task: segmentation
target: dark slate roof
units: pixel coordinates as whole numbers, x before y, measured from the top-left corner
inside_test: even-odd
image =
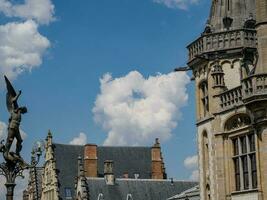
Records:
[[[169,200],[200,200],[200,192],[199,185],[196,186],[185,191],[168,199]]]
[[[59,192],[60,196],[63,200],[67,199],[63,197],[65,197],[65,188],[70,188],[73,196],[75,193],[74,185],[75,183],[75,178],[77,177],[78,169],[77,165],[78,161],[78,156],[82,156],[83,154],[84,146],[74,145],[56,144],[52,144],[54,145],[54,153],[56,161],[56,167],[58,171],[58,175],[59,185],[60,183]]]
[[[121,177],[126,172],[128,172],[130,178],[135,176],[133,175],[138,172],[140,178],[151,178],[151,147],[119,147],[97,146],[98,166],[98,170],[99,176],[103,176],[103,169],[105,160],[114,160],[114,173],[116,177]],[[78,156],[83,157],[84,151],[84,146],[79,145],[75,145],[57,144],[54,143],[54,153],[56,161],[56,167],[58,171],[58,178],[60,186],[59,193],[60,191],[60,195],[64,200],[65,192],[65,188],[70,188],[72,191],[73,196],[75,191],[74,188],[75,178],[77,177],[77,173],[78,167],[77,168]]]
[[[196,182],[184,181],[174,181],[173,183],[169,180],[164,180],[142,179],[116,179],[115,185],[106,185],[104,178],[87,178],[87,182],[89,189],[89,200],[97,200],[99,195],[103,193],[103,199],[108,200],[126,200],[129,193],[134,200],[165,200],[172,196],[188,189],[196,185]]]
[[[134,178],[134,174],[139,174],[139,178],[147,179],[151,178],[151,148],[149,147],[111,147],[103,146],[97,148],[98,162],[98,172],[100,176],[103,176],[104,161],[107,160],[113,160],[114,162],[114,173],[115,177],[119,178],[122,177],[125,172],[129,173],[129,178]]]

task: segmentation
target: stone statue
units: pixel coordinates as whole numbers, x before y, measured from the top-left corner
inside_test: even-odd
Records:
[[[4,76],[6,84],[7,90],[6,100],[7,108],[10,114],[9,122],[8,127],[8,134],[6,142],[4,149],[4,157],[5,159],[10,161],[11,160],[20,159],[20,152],[22,148],[22,140],[23,142],[20,132],[20,128],[19,130],[21,119],[21,115],[27,113],[27,108],[25,107],[19,107],[17,101],[21,94],[21,91],[17,92],[19,93],[17,94],[12,85],[6,76]],[[14,139],[16,139],[17,140],[15,154],[14,152],[10,152],[10,149],[13,143]]]

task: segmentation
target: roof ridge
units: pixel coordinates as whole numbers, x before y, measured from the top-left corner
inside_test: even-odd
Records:
[[[98,146],[96,147],[107,148],[150,148],[153,146],[108,146],[100,145],[102,146]],[[83,145],[79,145],[71,144],[58,143],[54,142],[51,144],[58,145],[71,146],[75,146],[80,147],[84,146],[87,144]]]
[[[103,147],[106,148],[104,147],[113,148],[151,148],[151,146],[107,146],[101,145],[103,146],[97,146],[99,147]]]
[[[124,180],[129,181],[142,181],[157,182],[169,182],[171,183],[172,181],[169,179],[142,179],[126,178],[116,178],[116,180],[120,181]],[[173,182],[177,183],[177,182],[182,183],[187,182],[194,183],[198,183],[197,181],[183,180],[173,180]],[[102,177],[86,177],[87,180],[103,180],[106,178]]]

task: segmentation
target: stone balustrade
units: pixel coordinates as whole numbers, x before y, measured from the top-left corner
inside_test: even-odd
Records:
[[[258,75],[253,75],[247,78],[242,80],[243,95],[243,99],[247,99],[251,97],[259,96],[263,95],[267,95],[267,74],[256,74]]]
[[[242,88],[243,87],[239,86],[232,89],[228,90],[224,92],[219,95],[220,101],[220,105],[222,109],[227,109],[232,107],[235,106],[242,104]]]
[[[256,32],[255,30],[251,29],[239,29],[241,30],[237,30],[206,34],[202,35],[199,39],[196,40],[187,47],[189,51],[189,61],[193,60],[195,57],[204,53],[221,50],[228,49],[240,48],[249,47],[255,48],[257,43]]]
[[[232,89],[228,90],[225,91],[218,95],[220,99],[220,105],[222,110],[225,110],[233,108],[236,106],[241,105],[245,102],[246,103],[247,103],[256,99],[259,99],[264,96],[267,96],[267,74],[256,74],[258,75],[253,75],[241,80],[241,85]]]

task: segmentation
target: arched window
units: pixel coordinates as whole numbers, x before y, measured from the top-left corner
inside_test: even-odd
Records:
[[[126,200],[133,200],[133,198],[131,194],[127,194]]]
[[[204,81],[202,81],[199,86],[200,92],[200,100],[202,105],[203,115],[206,116],[209,111],[209,104],[208,89],[208,84],[206,80]]]
[[[246,114],[237,114],[239,115],[235,115],[226,121],[225,126],[225,130],[228,131],[229,131],[243,127],[251,124],[251,122],[250,117]]]
[[[209,153],[210,149],[209,146],[208,135],[207,131],[204,131],[202,134],[202,146],[203,168],[204,184],[206,185],[205,196],[205,200],[207,199],[208,200],[209,192]]]
[[[206,131],[204,131],[203,134],[203,150],[204,154],[203,159],[204,157],[204,163],[205,173],[208,173],[209,163],[209,147],[208,136]]]
[[[77,200],[82,200],[81,194],[82,193],[78,192],[78,196]]]
[[[206,186],[206,199],[209,200],[211,199],[210,191],[210,187],[208,183]]]
[[[257,138],[255,133],[248,130],[246,134],[239,135],[232,138],[232,158],[234,167],[235,185],[235,190],[238,191],[253,189],[257,188],[257,173],[256,150],[256,138]],[[251,124],[251,118],[246,114],[239,114],[230,118],[225,124],[225,131],[231,131],[240,128],[245,127]]]
[[[104,195],[101,193],[99,193],[97,200],[104,200]]]

